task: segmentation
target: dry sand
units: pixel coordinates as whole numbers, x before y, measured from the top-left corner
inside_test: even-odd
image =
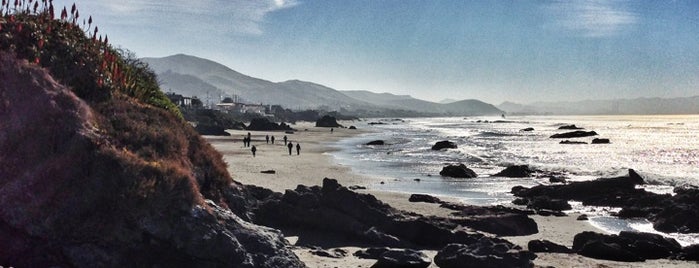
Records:
[[[338,164],[329,153],[336,149],[331,145],[339,140],[365,133],[361,130],[337,128],[331,133],[329,128],[318,128],[309,123],[301,123],[291,126],[298,130],[291,135],[280,131],[248,131],[228,130],[233,135],[229,137],[218,137],[206,136],[210,143],[223,155],[233,179],[242,183],[265,187],[277,192],[283,192],[287,189],[294,189],[298,185],[320,185],[324,177],[335,179],[344,186],[360,185],[370,188],[358,192],[369,193],[393,207],[426,215],[448,216],[451,211],[434,204],[408,202],[409,194],[371,190],[371,186],[379,183],[381,179],[357,174],[349,167]],[[570,215],[565,217],[551,217],[533,216],[539,227],[540,232],[536,235],[505,238],[525,248],[528,241],[535,239],[545,239],[571,247],[574,235],[583,231],[600,231],[584,221],[576,221],[577,215]],[[310,253],[310,249],[301,245],[299,237],[292,233],[287,233],[287,239],[294,245],[294,252],[310,267],[370,267],[376,260],[358,259],[351,254],[360,249],[361,245],[343,244],[340,238],[320,235],[315,240],[328,240],[323,243],[325,249],[339,248],[348,252],[346,257],[337,259],[317,256]],[[697,267],[697,263],[665,260],[648,261],[641,263],[630,263],[596,260],[573,254],[539,254],[534,263],[539,266],[570,267]],[[243,147],[242,139],[249,132],[252,136],[252,143],[257,149],[256,157],[252,156],[250,149]],[[301,153],[297,156],[295,146],[290,156],[282,138],[286,135],[294,145],[301,143]],[[275,144],[266,144],[265,135],[275,136]],[[263,170],[274,170],[276,174],[262,174]],[[433,258],[436,251],[422,251]],[[429,267],[437,267],[433,264]]]

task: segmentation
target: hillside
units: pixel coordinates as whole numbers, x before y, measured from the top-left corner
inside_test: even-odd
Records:
[[[279,104],[285,107],[295,109],[315,109],[324,107],[333,110],[341,110],[358,112],[365,116],[387,116],[391,115],[414,116],[439,115],[468,115],[501,114],[502,112],[493,106],[475,100],[455,102],[447,104],[442,104],[416,99],[406,95],[395,95],[388,93],[379,94],[367,91],[340,91],[321,85],[306,81],[293,80],[277,83],[244,75],[216,62],[188,55],[180,54],[161,58],[142,58],[158,74],[164,88],[180,94],[197,96],[205,101],[206,95],[210,96],[212,102],[218,101],[219,94],[236,94],[246,101],[254,103]]]
[[[604,100],[589,100],[573,102],[536,102],[528,105],[506,102],[497,106],[508,113],[527,114],[545,114],[568,115],[643,115],[666,114],[699,114],[699,96],[692,97],[676,98],[646,98],[626,99]]]
[[[159,89],[154,74],[139,61],[128,58],[108,44],[107,39],[87,31],[93,25],[77,24],[78,9],[63,10],[59,19],[54,19],[52,2],[36,2],[34,12],[16,6],[30,6],[28,1],[16,1],[14,10],[0,9],[0,159],[0,266],[24,267],[303,267],[279,231],[249,223],[244,208],[249,199],[248,189],[232,180],[220,155],[184,121],[178,111]]]

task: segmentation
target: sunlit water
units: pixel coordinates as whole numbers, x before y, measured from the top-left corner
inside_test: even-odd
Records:
[[[482,205],[510,203],[513,198],[509,191],[515,185],[530,186],[548,183],[548,177],[520,178],[490,177],[510,164],[524,164],[547,173],[554,173],[573,181],[615,176],[627,173],[629,168],[639,171],[650,185],[647,189],[658,192],[670,192],[673,186],[686,185],[699,186],[699,115],[679,115],[675,116],[566,116],[488,117],[418,118],[401,121],[385,120],[383,125],[357,125],[375,132],[341,141],[335,145],[340,149],[332,154],[339,163],[352,167],[355,172],[377,178],[377,183],[369,186],[374,189],[415,193],[421,193],[458,198],[465,203]],[[612,144],[558,144],[563,139],[552,139],[548,136],[571,130],[558,130],[559,126],[573,124],[598,133],[596,137],[576,138],[567,140],[591,142],[593,138],[609,138]],[[601,228],[613,232],[630,228],[647,231],[648,223],[624,221],[615,224],[615,218],[589,211],[592,215],[592,222]],[[439,172],[445,164],[464,163],[480,176],[475,179],[450,179],[439,176]],[[454,141],[458,146],[458,150],[434,151],[429,148],[439,140]],[[368,146],[363,144],[378,139],[388,142],[383,146]],[[520,131],[528,126],[535,129],[530,132]]]

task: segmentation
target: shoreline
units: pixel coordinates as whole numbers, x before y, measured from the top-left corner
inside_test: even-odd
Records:
[[[297,129],[292,135],[281,131],[259,131],[227,130],[232,135],[228,137],[205,136],[207,140],[222,154],[232,178],[240,183],[256,185],[282,193],[287,189],[295,189],[297,185],[315,186],[321,184],[323,178],[333,178],[346,187],[353,186],[369,186],[382,180],[354,172],[351,167],[340,164],[328,153],[336,151],[331,145],[341,140],[370,132],[362,129],[354,130],[343,128],[336,129],[331,133],[329,129],[316,127],[311,122],[301,122],[291,126]],[[574,235],[584,231],[605,232],[586,221],[575,220],[579,214],[570,214],[563,217],[545,217],[536,215],[530,216],[539,225],[539,233],[527,236],[502,237],[526,249],[527,242],[536,239],[544,239],[571,247]],[[540,257],[534,260],[534,265],[563,267],[576,264],[584,267],[602,265],[610,267],[693,267],[691,262],[668,260],[656,260],[639,263],[628,263],[598,260],[572,254],[536,253]],[[334,258],[322,257],[311,254],[309,248],[297,245],[298,237],[291,234],[285,234],[292,245],[295,253],[310,267],[370,267],[376,260],[358,258],[352,255],[359,247],[342,245],[341,249],[348,252],[344,258]],[[453,211],[439,207],[439,204],[408,202],[409,193],[380,190],[370,188],[356,191],[369,194],[397,209],[425,215],[448,217]],[[285,134],[294,145],[298,142],[301,146],[300,155],[296,155],[296,149],[292,150],[293,155],[289,155],[282,138]],[[252,156],[250,149],[243,147],[242,139],[249,131],[253,143],[257,148],[256,157]],[[275,135],[275,144],[266,144],[265,135]],[[423,250],[431,259],[436,254],[436,250]],[[454,202],[457,198],[439,197],[445,201]],[[276,174],[262,174],[266,170],[274,170]],[[433,263],[429,267],[438,267]],[[319,239],[334,239],[323,237]]]

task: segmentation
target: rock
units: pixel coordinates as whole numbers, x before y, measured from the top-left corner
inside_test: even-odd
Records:
[[[432,150],[451,149],[456,149],[457,147],[457,146],[454,142],[448,141],[444,140],[446,141],[440,141],[435,143],[431,148]]]
[[[383,232],[372,226],[372,227],[367,230],[363,232],[363,236],[369,241],[374,244],[382,245],[390,247],[407,247],[408,245],[395,236],[387,234]]]
[[[556,210],[542,209],[538,209],[537,211],[536,209],[536,214],[542,216],[548,217],[549,216],[562,217],[567,215],[563,212]]]
[[[437,254],[434,259],[435,264],[441,268],[465,268],[474,267],[484,268],[515,267],[533,267],[532,261],[536,256],[532,253],[507,243],[498,243],[497,240],[489,240],[483,239],[471,244],[450,244],[440,250]]]
[[[536,252],[559,253],[573,253],[574,251],[570,249],[565,246],[557,244],[547,240],[532,240],[528,242],[528,250],[532,252]]]
[[[371,122],[367,124],[371,125],[384,125],[387,123],[383,122]]]
[[[538,196],[529,200],[527,207],[535,209],[541,209],[557,211],[568,210],[572,209],[571,205],[566,200],[562,199],[552,199],[547,196]]]
[[[575,141],[565,140],[558,143],[561,144],[588,144],[587,142],[579,141]]]
[[[376,140],[366,143],[366,145],[385,145],[385,142],[382,140]]]
[[[609,260],[624,261],[643,261],[647,259],[655,259],[666,258],[676,255],[682,251],[682,247],[674,239],[666,238],[657,234],[633,232],[622,231],[619,235],[608,235],[591,232],[583,232],[574,236],[573,249],[577,251],[582,255],[594,258]]]
[[[310,250],[310,253],[314,255],[323,257],[332,258],[337,258],[335,259],[343,258],[347,256],[347,252],[346,251],[342,249],[337,248],[332,250],[316,249]]]
[[[231,136],[231,134],[227,132],[226,132],[224,128],[216,125],[198,124],[195,128],[196,131],[201,135],[222,136]]]
[[[550,178],[549,176],[549,182],[552,183],[564,183],[564,185],[567,181],[568,180],[564,177],[551,176]]]
[[[460,165],[449,165],[445,167],[440,171],[440,175],[445,177],[462,178],[473,178],[477,177],[477,174],[472,170],[468,168],[463,164],[458,164]]]
[[[294,131],[285,131],[285,134],[294,134]]]
[[[351,126],[347,129],[354,130],[358,129],[355,127],[357,126]]]
[[[263,170],[265,171],[261,171],[260,173],[267,174],[276,174],[276,171],[274,170]]]
[[[385,252],[389,251],[390,249],[386,247],[371,247],[364,250],[360,250],[356,251],[353,255],[359,258],[366,259],[376,259],[378,260],[381,255]]]
[[[593,136],[599,135],[594,131],[573,131],[571,132],[561,133],[550,136],[550,138],[575,138]]]
[[[416,202],[435,203],[441,203],[442,201],[438,198],[430,195],[424,194],[411,194],[409,198],[409,202]]]
[[[578,127],[574,124],[570,125],[567,125],[561,126],[557,129],[562,130],[576,130],[583,129],[585,128]]]
[[[315,126],[318,127],[334,127],[332,128],[338,127],[342,127],[336,120],[336,118],[328,115],[326,115],[321,118],[317,120]]]
[[[371,268],[424,268],[428,267],[431,263],[431,259],[423,253],[419,251],[410,249],[404,249],[402,250],[390,250],[383,252],[380,256],[378,260]]]
[[[366,187],[357,185],[354,185],[347,187],[351,190],[363,190],[367,189]]]
[[[534,128],[530,127],[528,127],[526,128],[518,130],[521,132],[529,132],[534,131]]]
[[[610,140],[606,138],[594,138],[591,143],[594,144],[609,144],[610,142]]]
[[[282,122],[278,124],[270,121],[266,118],[254,118],[246,128],[246,130],[261,131],[265,131],[288,130],[293,130],[290,126],[285,123]]]
[[[682,253],[678,256],[679,259],[691,261],[699,261],[699,244],[693,244],[682,249]]]
[[[579,215],[576,219],[576,220],[580,221],[584,221],[588,220],[588,215],[584,214]]]
[[[515,178],[530,177],[533,172],[527,165],[514,165],[508,167],[496,174],[495,174],[491,176],[502,177],[508,177]]]

